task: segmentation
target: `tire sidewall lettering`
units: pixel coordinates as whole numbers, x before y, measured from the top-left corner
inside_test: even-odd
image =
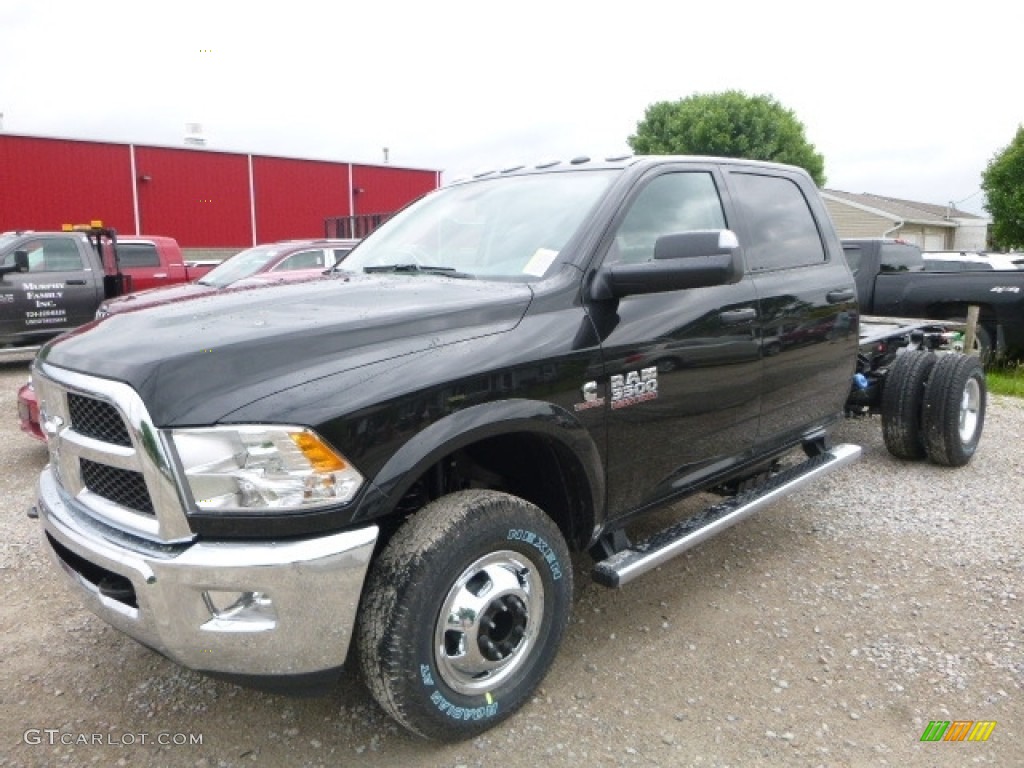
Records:
[[[455,720],[462,720],[466,721],[473,720],[477,721],[492,718],[498,713],[499,705],[497,701],[478,707],[461,707],[453,704],[436,688],[430,696],[431,703],[443,714]]]
[[[562,567],[557,554],[543,537],[527,529],[510,529],[507,537],[509,541],[519,541],[534,547],[538,551],[550,570],[552,578],[556,581],[562,579]]]
[[[428,698],[431,705],[442,714],[451,719],[461,721],[479,721],[495,717],[500,709],[500,702],[489,693],[481,697],[486,703],[473,706],[468,699],[459,704],[452,701],[467,698],[447,690],[442,691],[442,686],[435,682],[437,678],[433,665],[427,662],[420,662],[419,667],[419,678],[424,688],[430,691]]]

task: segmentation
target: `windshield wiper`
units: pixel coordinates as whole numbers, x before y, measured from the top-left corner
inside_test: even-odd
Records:
[[[440,266],[422,265],[414,263],[368,266],[363,267],[364,273],[415,273],[438,274],[453,277],[469,277],[470,275],[462,273],[451,267]]]

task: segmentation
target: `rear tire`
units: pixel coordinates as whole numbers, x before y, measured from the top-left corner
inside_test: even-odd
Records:
[[[942,357],[936,364],[927,385],[922,420],[922,431],[927,454],[931,461],[945,466],[958,467],[966,465],[974,455],[982,433],[987,401],[987,390],[982,363],[978,357],[950,354]]]
[[[920,459],[926,457],[926,449],[922,433],[922,415],[926,384],[936,363],[936,357],[932,352],[910,351],[898,356],[888,371],[883,388],[881,409],[883,437],[888,451],[897,458],[908,460]]]
[[[569,619],[572,596],[572,567],[566,544],[556,524],[536,506],[508,494],[482,490],[456,492],[428,504],[401,527],[372,566],[362,607],[357,640],[362,677],[378,703],[403,726],[422,736],[443,741],[456,741],[474,737],[510,716],[528,700],[552,664]]]

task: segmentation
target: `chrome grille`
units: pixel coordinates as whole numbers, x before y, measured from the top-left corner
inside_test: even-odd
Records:
[[[72,428],[78,433],[104,442],[127,447],[132,445],[131,440],[122,418],[114,406],[106,402],[74,393],[69,393],[67,399]]]
[[[154,425],[140,396],[127,384],[67,370],[37,360],[33,368],[33,378],[39,398],[41,421],[46,434],[51,463],[60,486],[78,511],[126,533],[162,543],[177,543],[193,539],[185,507],[186,491],[180,490],[174,469],[174,462],[162,437],[161,430]]]
[[[126,508],[150,515],[156,515],[143,475],[139,472],[131,471],[105,465],[85,459],[80,459],[81,476],[84,486],[92,492]]]

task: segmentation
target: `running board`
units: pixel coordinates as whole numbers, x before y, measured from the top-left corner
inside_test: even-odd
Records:
[[[759,510],[800,489],[821,477],[857,460],[862,453],[859,445],[841,444],[824,453],[806,460],[771,477],[764,485],[709,507],[696,516],[677,523],[645,540],[615,554],[595,565],[592,574],[597,583],[612,588],[621,586],[702,542]]]

